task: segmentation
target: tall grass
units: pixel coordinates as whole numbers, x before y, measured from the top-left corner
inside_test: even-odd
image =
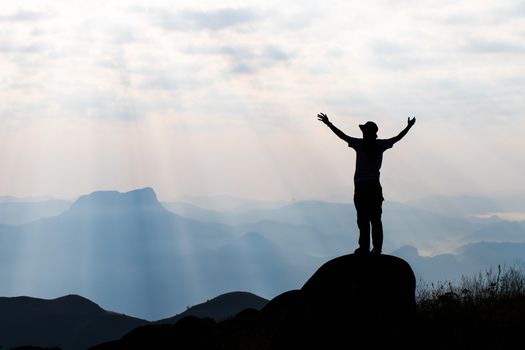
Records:
[[[483,272],[470,276],[462,276],[458,283],[448,282],[427,283],[419,282],[416,291],[416,298],[418,306],[421,309],[431,306],[454,303],[483,304],[487,302],[501,301],[516,298],[525,297],[525,269],[517,265],[512,266],[498,265],[497,268],[489,268]]]
[[[495,267],[471,276],[465,276],[455,283],[450,282],[440,283],[419,283],[416,291],[417,307],[415,330],[416,338],[420,343],[424,343],[426,349],[460,348],[471,349],[505,349],[524,348],[525,344],[522,336],[525,323],[525,269],[519,266],[500,266]]]

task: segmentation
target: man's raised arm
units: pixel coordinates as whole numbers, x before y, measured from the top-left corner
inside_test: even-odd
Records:
[[[317,116],[319,121],[321,121],[329,127],[338,137],[347,142],[349,142],[350,138],[349,136],[344,133],[332,124],[329,120],[326,114],[320,112]]]
[[[407,134],[411,127],[415,124],[416,120],[416,119],[414,116],[411,120],[409,116],[407,123],[407,126],[396,136],[390,139],[394,143],[398,142],[399,141]]]

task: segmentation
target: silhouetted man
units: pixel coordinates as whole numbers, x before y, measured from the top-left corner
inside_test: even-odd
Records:
[[[363,138],[354,138],[347,135],[332,124],[325,113],[321,113],[317,115],[318,119],[324,123],[340,138],[356,151],[356,165],[354,177],[354,202],[357,213],[357,223],[360,231],[359,242],[359,248],[354,252],[357,254],[368,254],[370,249],[370,226],[372,226],[372,241],[373,247],[372,254],[380,254],[382,249],[383,239],[383,231],[381,219],[383,198],[382,189],[380,182],[380,170],[382,162],[383,152],[390,148],[405,136],[416,121],[415,117],[411,119],[408,117],[407,126],[396,136],[389,139],[377,139],[378,126],[373,122],[369,121],[359,126],[363,134]]]

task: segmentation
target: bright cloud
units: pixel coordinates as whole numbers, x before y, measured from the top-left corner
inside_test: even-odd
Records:
[[[105,188],[125,189],[153,185],[162,199],[187,194],[228,194],[265,198],[331,197],[342,190],[351,197],[354,154],[314,117],[324,110],[340,128],[358,137],[357,124],[373,119],[380,125],[380,137],[393,136],[403,128],[408,116],[416,115],[418,122],[407,138],[386,155],[382,178],[391,200],[438,194],[525,192],[521,179],[525,169],[521,151],[524,147],[521,132],[525,127],[525,70],[524,66],[525,10],[520,1],[469,1],[458,2],[420,1],[381,1],[370,4],[340,1],[326,2],[273,1],[215,2],[150,1],[146,7],[139,1],[23,1],[4,1],[0,6],[0,125],[0,193],[20,195],[54,194],[65,197]]]

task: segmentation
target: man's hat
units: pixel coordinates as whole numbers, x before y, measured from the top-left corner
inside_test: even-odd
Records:
[[[378,129],[377,125],[373,122],[371,121],[369,121],[364,124],[359,125],[360,129],[364,132],[372,132],[377,133]]]

